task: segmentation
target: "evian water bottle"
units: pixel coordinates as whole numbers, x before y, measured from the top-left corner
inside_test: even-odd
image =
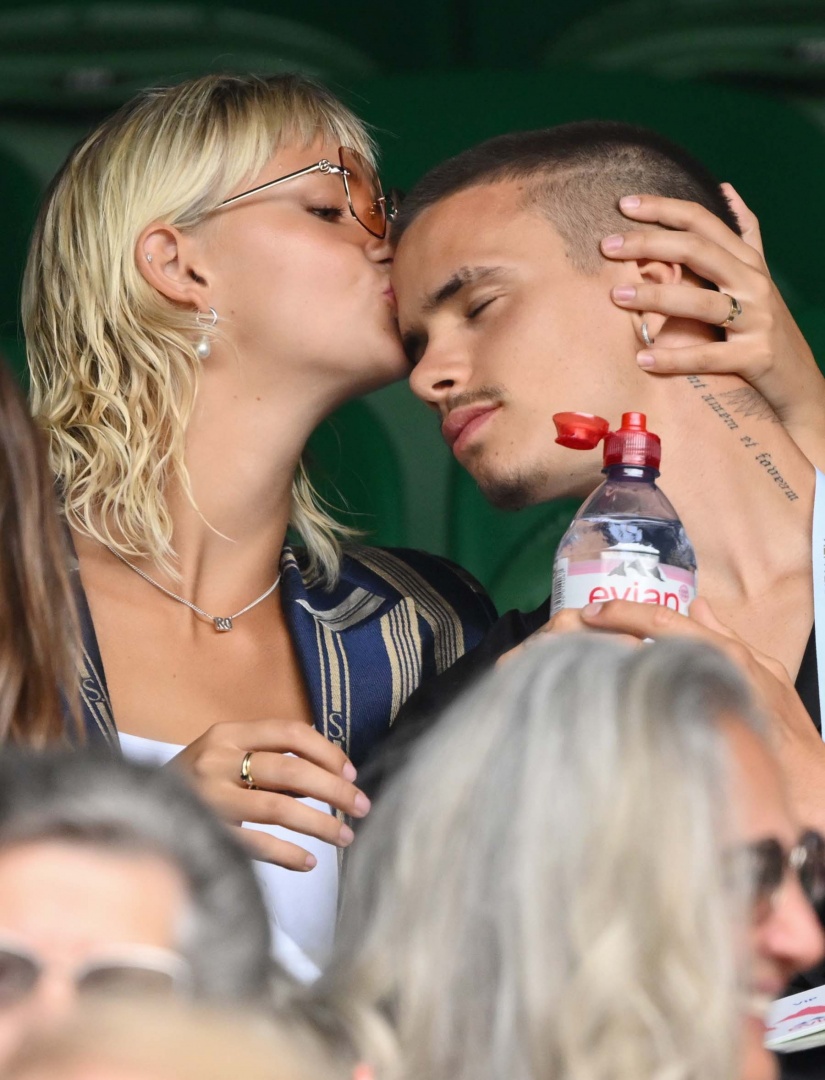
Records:
[[[604,483],[585,501],[559,544],[554,566],[551,614],[563,608],[580,608],[592,602],[622,599],[667,606],[685,615],[696,593],[696,563],[693,548],[673,507],[655,483],[661,456],[660,438],[646,429],[646,418],[642,413],[623,413],[621,428],[610,433],[607,421],[589,414],[563,413],[554,416],[559,444],[574,449],[593,449],[604,438]]]

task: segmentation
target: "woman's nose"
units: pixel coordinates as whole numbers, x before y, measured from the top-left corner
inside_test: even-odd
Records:
[[[365,250],[370,260],[379,263],[392,264],[394,251],[390,235],[390,227],[388,226],[387,233],[383,239],[379,238],[368,233],[368,237]]]

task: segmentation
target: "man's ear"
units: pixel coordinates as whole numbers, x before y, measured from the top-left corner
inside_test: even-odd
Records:
[[[145,228],[139,236],[135,251],[136,264],[140,273],[150,286],[175,303],[201,311],[208,311],[208,283],[200,266],[196,266],[198,259],[198,246],[192,237],[188,236],[175,227],[164,223],[153,223]]]
[[[660,285],[665,286],[682,284],[683,268],[681,264],[652,260],[637,260],[636,264],[641,281],[645,285]],[[646,324],[647,332],[652,344],[667,322],[667,316],[655,311],[630,311],[637,337],[641,346],[647,345],[642,332],[642,323]]]

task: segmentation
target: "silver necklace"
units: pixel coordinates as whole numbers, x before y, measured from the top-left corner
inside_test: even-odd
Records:
[[[163,586],[138,567],[134,565],[115,549],[106,543],[104,546],[117,558],[143,579],[170,598],[186,606],[199,616],[213,623],[216,631],[227,632],[233,630],[233,621],[251,610],[273,593],[280,583],[281,577],[280,572],[272,585],[259,597],[232,616],[218,617],[211,615],[190,601],[176,594]]]

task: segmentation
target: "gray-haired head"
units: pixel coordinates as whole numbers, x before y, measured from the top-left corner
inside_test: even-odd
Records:
[[[191,966],[195,995],[206,1001],[264,1000],[272,974],[268,917],[249,858],[216,817],[185,784],[183,780],[166,769],[157,769],[111,757],[84,752],[13,753],[0,756],[0,848],[17,844],[56,840],[115,851],[154,855],[166,860],[180,871],[190,893],[190,910],[182,923],[178,947]]]
[[[733,1069],[741,973],[734,955],[732,926],[743,907],[723,847],[728,815],[728,744],[719,717],[733,713],[758,730],[759,724],[744,682],[720,654],[690,642],[669,642],[632,650],[619,642],[595,638],[547,639],[484,680],[445,715],[378,803],[351,856],[337,959],[318,990],[330,1000],[379,1008],[395,1023],[406,1080],[640,1080],[729,1080]]]

